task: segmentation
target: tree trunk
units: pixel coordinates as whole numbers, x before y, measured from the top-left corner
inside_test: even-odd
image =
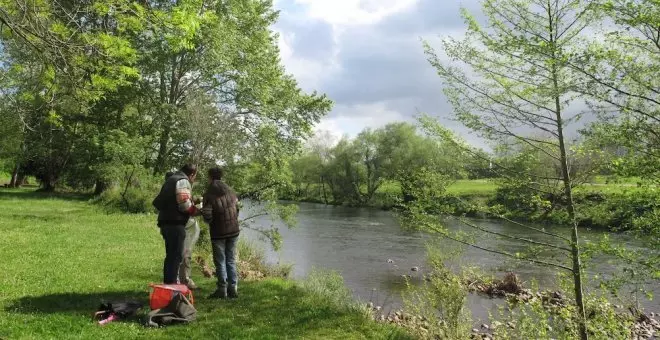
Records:
[[[575,207],[572,194],[572,183],[569,168],[564,135],[563,130],[563,121],[560,95],[562,91],[559,86],[559,73],[557,63],[559,62],[557,54],[557,33],[554,27],[554,18],[551,8],[550,2],[548,0],[548,15],[549,21],[548,26],[551,48],[551,72],[555,110],[557,129],[557,138],[559,143],[560,159],[560,165],[564,187],[564,192],[567,202],[567,210],[572,226],[571,241],[572,271],[574,283],[574,290],[579,319],[578,323],[580,340],[588,340],[588,335],[586,323],[586,314],[583,293],[582,270],[578,233],[578,226],[575,214]]]
[[[17,175],[16,186],[18,187],[23,186],[29,184],[27,176],[19,171]]]
[[[327,196],[325,188],[325,181],[323,177],[321,177],[320,180],[321,184],[322,196],[326,205],[328,204]]]
[[[9,185],[11,187],[18,187],[22,184],[19,181],[19,166],[17,162],[12,172],[12,176]]]
[[[154,168],[154,176],[164,171],[165,167],[167,163],[167,153],[169,138],[170,138],[171,128],[166,122],[163,127],[163,130],[160,137],[159,144],[159,149],[158,154]]]
[[[45,176],[41,181],[41,187],[39,191],[46,192],[54,192],[55,190],[55,180],[50,176]]]
[[[580,338],[584,340],[588,339],[588,335],[586,327],[586,315],[583,295],[582,268],[580,257],[580,251],[578,233],[578,225],[575,214],[575,208],[572,194],[571,181],[568,165],[565,144],[563,138],[563,132],[561,126],[558,131],[560,144],[560,160],[563,174],[564,190],[567,202],[567,211],[572,225],[571,242],[571,252],[573,265],[572,269],[573,273],[575,296],[578,309],[578,315],[580,319],[579,328]]]
[[[575,207],[572,192],[572,186],[571,177],[568,164],[568,159],[563,131],[563,121],[561,113],[561,107],[559,95],[555,95],[555,105],[558,137],[560,156],[560,163],[564,188],[564,192],[567,202],[567,210],[572,226],[571,241],[572,271],[574,283],[574,290],[579,320],[579,332],[581,340],[587,340],[588,336],[586,324],[586,317],[583,293],[582,271],[578,233],[578,226],[575,214]],[[552,72],[554,89],[559,93],[558,76],[555,64],[552,66]]]
[[[96,196],[100,195],[108,189],[109,185],[110,184],[101,179],[97,179],[95,184],[95,188],[94,195]]]

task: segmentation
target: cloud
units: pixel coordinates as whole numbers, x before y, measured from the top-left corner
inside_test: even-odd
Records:
[[[382,127],[389,123],[405,120],[412,120],[411,116],[406,116],[395,110],[389,109],[388,102],[377,102],[377,103],[350,105],[338,105],[335,109],[338,114],[333,115],[323,118],[320,123],[316,126],[316,131],[328,131],[337,137],[347,136],[354,137],[366,128],[372,128],[374,129]]]
[[[444,123],[463,131],[458,124],[449,120],[451,109],[444,98],[441,81],[425,58],[420,38],[435,40],[437,36],[454,36],[464,34],[464,25],[459,12],[460,5],[472,10],[478,7],[478,0],[466,0],[462,3],[451,1],[427,0],[280,0],[275,3],[282,12],[276,29],[280,34],[280,46],[284,65],[299,81],[304,90],[317,90],[328,94],[335,102],[335,109],[318,125],[317,130],[329,130],[336,134],[354,136],[365,127],[377,128],[394,121],[414,121],[415,113],[426,112],[440,117]]]
[[[295,0],[296,4],[304,6],[307,14],[310,18],[319,19],[334,25],[340,26],[372,25],[389,16],[394,15],[414,5],[419,0]]]

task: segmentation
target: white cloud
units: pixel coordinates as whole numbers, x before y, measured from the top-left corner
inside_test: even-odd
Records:
[[[407,9],[416,4],[418,0],[296,0],[297,4],[306,6],[308,16],[312,18],[323,20],[334,25],[368,25],[373,24],[389,16]]]
[[[354,137],[365,128],[379,128],[394,121],[405,121],[414,122],[414,113],[418,110],[446,117],[451,111],[441,93],[442,85],[434,70],[425,59],[419,38],[424,38],[437,47],[441,38],[436,35],[461,37],[464,33],[456,4],[437,0],[276,0],[276,7],[282,10],[279,22],[275,28],[280,34],[279,42],[282,61],[288,72],[294,76],[305,91],[316,90],[327,93],[336,103],[332,112],[315,127],[315,131],[328,131],[338,138],[344,135]],[[439,55],[443,60],[447,57],[439,50]],[[451,13],[442,12],[450,7]]]
[[[387,103],[383,102],[348,106],[338,105],[334,111],[334,115],[323,118],[319,124],[315,127],[315,131],[328,131],[337,138],[339,138],[345,135],[351,138],[354,137],[366,128],[377,129],[395,121],[409,120],[410,116],[405,116],[398,112],[387,108]]]
[[[285,69],[294,76],[304,90],[309,90],[318,89],[324,76],[332,72],[333,67],[333,63],[316,60],[310,60],[296,56],[291,46],[291,42],[295,37],[295,33],[291,33],[279,32],[279,40],[280,56]]]

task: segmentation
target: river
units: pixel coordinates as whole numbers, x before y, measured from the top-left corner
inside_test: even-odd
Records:
[[[439,240],[428,233],[403,230],[391,212],[368,208],[339,207],[300,202],[296,228],[290,230],[266,217],[259,218],[255,224],[266,225],[275,223],[283,237],[283,246],[280,252],[267,251],[269,261],[293,264],[293,278],[304,278],[313,268],[336,270],[343,276],[346,285],[358,299],[382,305],[385,312],[401,306],[401,293],[406,287],[403,275],[410,275],[410,282],[419,285],[428,269],[426,261],[427,245],[441,249],[455,247],[455,242],[448,240]],[[557,270],[528,263],[514,262],[503,256],[468,247],[458,260],[453,260],[454,264],[477,266],[486,273],[492,273],[500,277],[507,271],[514,271],[524,282],[537,281],[540,287],[552,289],[558,286]],[[550,242],[552,237],[498,220],[471,220],[481,226],[493,231]],[[467,302],[476,323],[488,321],[488,312],[496,313],[500,300],[492,299],[476,294],[470,294]],[[480,239],[479,245],[510,252],[523,251],[524,246],[517,241],[488,235]],[[589,275],[610,273],[619,268],[606,259],[595,259],[591,265]],[[637,241],[624,235],[612,234],[613,242],[624,242],[629,248],[640,247]],[[603,232],[581,230],[581,240],[597,240]],[[454,220],[446,220],[447,228],[475,231]],[[660,312],[660,302],[644,300],[643,305],[650,311]],[[247,230],[242,234],[250,240],[257,237],[254,232]],[[553,228],[553,232],[568,235],[568,228]],[[660,287],[649,287],[656,295],[660,293]],[[242,215],[247,216],[252,213],[249,208]],[[413,271],[412,267],[418,267],[419,271]]]

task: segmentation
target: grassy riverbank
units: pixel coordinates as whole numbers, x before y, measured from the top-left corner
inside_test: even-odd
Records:
[[[660,189],[656,187],[641,186],[639,178],[616,179],[602,176],[593,178],[590,182],[576,188],[574,197],[577,204],[579,225],[585,227],[614,230],[640,227],[638,222],[655,218],[660,208]],[[458,180],[447,188],[446,204],[454,209],[457,215],[482,216],[474,206],[483,206],[498,207],[501,213],[512,219],[542,223],[557,224],[567,223],[567,217],[559,203],[552,209],[542,204],[533,203],[538,200],[532,197],[512,195],[506,192],[499,192],[497,181],[483,179],[479,180]],[[402,194],[397,182],[386,182],[378,190],[370,201],[358,205],[388,210],[394,208]],[[337,204],[351,204],[344,202],[333,202],[331,197],[323,197],[321,186],[311,184],[304,189],[294,192],[283,198],[288,200],[319,203]],[[643,222],[642,229],[648,227],[649,223]]]
[[[0,266],[0,339],[111,339],[161,338],[268,339],[287,339],[408,338],[400,329],[373,322],[357,309],[323,295],[323,289],[309,289],[308,285],[287,280],[272,278],[256,281],[243,281],[240,285],[240,299],[233,301],[209,300],[205,298],[213,289],[215,280],[203,278],[199,272],[194,273],[203,290],[196,295],[198,319],[194,324],[160,329],[146,329],[136,321],[119,322],[100,328],[89,319],[102,300],[135,299],[148,302],[148,283],[160,281],[163,252],[162,240],[154,223],[154,215],[108,214],[88,203],[89,197],[82,195],[42,195],[26,190],[0,190]]]

